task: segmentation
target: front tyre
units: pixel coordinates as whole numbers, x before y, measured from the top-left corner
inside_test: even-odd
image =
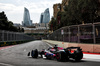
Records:
[[[36,49],[34,50],[32,50],[31,53],[32,58],[37,58],[38,56],[38,50]]]

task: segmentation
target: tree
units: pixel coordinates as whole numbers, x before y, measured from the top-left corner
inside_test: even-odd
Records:
[[[71,21],[76,22],[72,24],[74,24],[77,23],[75,24],[80,24],[80,22],[84,21],[86,23],[90,23],[94,22],[95,17],[96,19],[96,14],[95,13],[98,7],[98,0],[70,0],[69,3],[68,7],[66,9],[67,14],[71,15],[69,16],[69,18],[70,16],[69,21],[73,22]]]
[[[23,29],[22,27],[21,32],[24,32],[24,28]]]
[[[52,16],[50,23],[49,24],[50,30],[54,30],[52,31],[56,30],[57,24],[56,23],[56,19],[53,17]]]
[[[65,11],[63,12],[59,11],[56,18],[52,18],[50,24],[51,25],[50,28],[52,25],[53,29],[54,30],[55,30],[65,26],[78,25],[83,23],[81,22],[88,23],[94,23],[94,21],[100,21],[99,17],[100,18],[100,16],[97,15],[96,13],[99,8],[100,8],[100,4],[99,0],[69,0],[68,6],[67,4],[64,8]]]
[[[13,26],[13,22],[12,21],[8,21],[8,20],[4,12],[1,12],[0,15],[0,29],[3,30],[11,31],[18,32],[18,31],[17,27]]]

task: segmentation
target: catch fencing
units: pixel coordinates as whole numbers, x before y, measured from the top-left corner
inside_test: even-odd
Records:
[[[34,38],[27,35],[23,33],[16,32],[12,32],[8,31],[0,30],[0,42],[9,41],[23,41],[34,40]]]
[[[62,41],[67,42],[81,43],[94,43],[95,45],[95,43],[99,44],[100,42],[100,23],[98,22],[99,23],[88,24],[76,25],[63,27],[55,31],[51,34],[47,35],[47,37],[46,38],[50,40]]]

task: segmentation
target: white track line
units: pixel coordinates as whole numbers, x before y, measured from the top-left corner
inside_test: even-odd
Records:
[[[88,61],[99,62],[100,62],[100,60],[99,59],[95,59],[85,58],[87,59],[83,59],[81,60]]]
[[[84,54],[84,58],[95,59],[96,59],[100,60],[100,55],[96,55],[90,54]]]
[[[14,66],[9,64],[4,63],[0,63],[0,65],[9,66]]]
[[[47,46],[54,47],[48,43],[45,44],[49,45]]]
[[[0,50],[3,50],[8,49],[13,47],[15,46],[10,46],[12,47],[7,47]]]

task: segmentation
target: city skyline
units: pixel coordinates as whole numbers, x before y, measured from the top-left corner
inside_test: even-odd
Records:
[[[22,1],[24,0],[8,0],[10,1],[6,0],[0,0],[0,12],[4,11],[7,16],[8,20],[13,22],[14,23],[20,23],[20,25],[23,20],[24,7],[28,8],[28,9],[30,12],[30,17],[34,24],[35,23],[39,23],[40,19],[40,14],[47,8],[49,8],[50,12],[50,19],[53,15],[53,4],[57,3],[61,3],[62,0],[29,0],[31,1],[27,0]]]

